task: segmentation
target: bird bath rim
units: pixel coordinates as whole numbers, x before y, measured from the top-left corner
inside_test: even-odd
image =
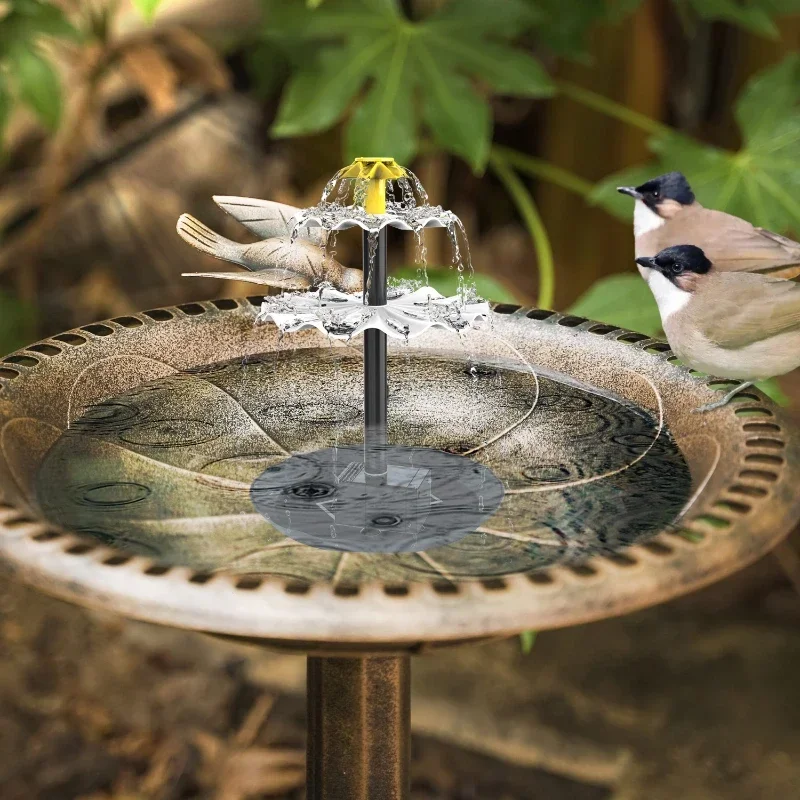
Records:
[[[436,579],[405,584],[377,579],[346,587],[325,581],[298,587],[278,578],[221,572],[208,577],[179,566],[164,570],[158,563],[56,529],[22,506],[0,505],[0,563],[25,581],[62,598],[154,622],[238,637],[253,637],[292,649],[361,652],[409,651],[428,646],[509,635],[529,628],[542,629],[580,623],[658,603],[717,580],[763,555],[786,535],[800,512],[800,499],[792,489],[800,478],[800,441],[781,410],[750,391],[742,402],[699,417],[690,410],[712,396],[714,379],[700,379],[676,365],[666,343],[622,329],[556,313],[498,304],[495,308],[495,333],[546,368],[553,366],[601,387],[603,370],[624,378],[614,388],[640,404],[648,383],[656,388],[672,430],[691,466],[700,468],[697,499],[678,531],[664,532],[611,556],[592,556],[580,565],[551,567],[535,572],[446,585]],[[261,298],[193,303],[120,317],[61,334],[12,354],[0,363],[0,417],[5,435],[10,420],[39,415],[57,423],[64,381],[91,370],[98,360],[171,355],[168,372],[278,346],[273,326],[252,337],[252,324]],[[411,350],[453,348],[451,337],[433,332]],[[296,335],[298,348],[329,346],[323,336],[310,332]],[[136,367],[131,375],[114,377],[133,386],[143,382]],[[123,386],[115,385],[87,402],[115,395]],[[722,443],[718,457],[707,467],[716,442]]]

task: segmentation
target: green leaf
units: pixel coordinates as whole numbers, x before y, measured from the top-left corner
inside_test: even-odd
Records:
[[[491,111],[487,102],[476,93],[463,77],[447,72],[428,50],[419,50],[419,61],[425,89],[424,118],[435,140],[439,146],[462,157],[478,172],[483,170],[488,159],[492,133]]]
[[[541,17],[541,13],[533,3],[522,0],[503,0],[487,5],[487,0],[450,0],[440,11],[428,18],[425,24],[454,36],[462,36],[466,33],[477,33],[481,36],[489,35],[505,38],[512,38],[526,31]]]
[[[589,32],[595,24],[606,18],[608,11],[605,0],[581,0],[581,2],[565,3],[561,0],[537,0],[537,5],[543,10],[543,17],[536,26],[537,39],[545,46],[558,55],[582,61],[587,61],[587,39]]]
[[[491,301],[512,304],[518,302],[517,298],[502,285],[489,276],[482,273],[475,273],[474,277],[477,291],[480,296]],[[447,269],[427,268],[428,283],[441,294],[447,298],[456,295],[458,291],[458,279],[459,273],[453,269]],[[418,280],[418,274],[417,267],[404,267],[392,271],[392,277],[404,280]]]
[[[657,306],[650,290],[645,281],[636,273],[614,275],[598,280],[567,310],[572,314],[639,332],[651,336],[661,335],[661,321]]]
[[[62,98],[60,81],[51,63],[34,49],[21,45],[13,48],[9,55],[13,76],[20,99],[34,111],[46,127],[52,130],[56,129],[60,120],[62,108]]]
[[[721,20],[737,25],[757,34],[772,38],[778,38],[778,29],[771,17],[768,3],[760,2],[750,2],[739,0],[690,0],[692,6],[700,18],[707,20]]]
[[[10,54],[16,48],[35,48],[35,39],[40,36],[49,36],[76,41],[82,38],[82,34],[70,23],[64,14],[57,6],[32,0],[18,1],[12,4],[11,12],[0,20],[0,59]]]
[[[81,38],[81,34],[69,21],[61,9],[51,3],[38,2],[29,6],[19,16],[25,18],[25,27],[29,35],[45,35],[76,40]]]
[[[552,96],[555,92],[554,84],[540,63],[534,58],[521,50],[488,41],[484,41],[455,37],[449,34],[445,36],[423,30],[432,38],[431,46],[438,52],[440,59],[448,59],[453,67],[481,77],[492,89],[501,94],[534,97]]]
[[[738,152],[722,150],[674,132],[653,137],[648,144],[658,159],[650,164],[607,177],[596,186],[590,199],[625,219],[631,219],[631,201],[617,196],[615,186],[640,183],[647,178],[672,170],[680,170],[686,175],[699,201],[706,206],[726,211],[765,228],[781,232],[793,229],[800,231],[800,56],[792,54],[781,63],[753,77],[744,88],[736,104],[736,117],[741,129],[743,144]]]
[[[527,655],[532,651],[537,635],[537,631],[529,630],[520,633],[520,642],[522,653]]]
[[[346,160],[349,161],[369,153],[388,153],[400,163],[410,163],[417,150],[417,130],[412,101],[412,84],[405,80],[399,62],[393,60],[387,69],[375,82],[363,103],[358,107],[348,123],[346,131]]]
[[[133,0],[133,4],[145,20],[152,21],[160,5],[162,4],[163,0]]]
[[[364,0],[328,0],[319,8],[311,10],[295,0],[274,0],[266,4],[264,33],[268,38],[312,40],[319,39],[323,40],[338,39],[367,34],[376,35],[390,31],[396,23],[396,10],[392,10],[393,3]]]
[[[370,73],[373,63],[386,52],[391,43],[389,37],[383,37],[375,41],[365,42],[361,39],[354,40],[349,46],[325,48],[320,54],[316,62],[311,62],[291,78],[284,92],[275,122],[271,130],[272,136],[281,137],[306,135],[327,129],[342,117],[348,105]]]
[[[266,36],[270,41],[295,42],[294,52],[314,54],[309,62],[300,64],[285,88],[272,133],[276,136],[296,136],[321,131],[336,123],[346,114],[351,101],[370,85],[362,102],[353,104],[355,110],[346,131],[345,146],[349,154],[380,150],[410,162],[418,147],[420,124],[424,123],[440,147],[467,160],[477,172],[486,165],[492,132],[491,106],[472,86],[481,80],[498,92],[530,96],[552,95],[552,83],[538,62],[524,51],[510,47],[510,40],[524,30],[536,16],[524,0],[504,0],[488,13],[484,0],[450,0],[441,10],[420,22],[412,21],[402,14],[397,0],[327,0],[313,12],[303,3],[274,0],[267,3]],[[414,113],[417,99],[423,113]]]
[[[797,114],[800,101],[800,55],[794,52],[776,66],[757,74],[750,79],[736,102],[735,115],[743,135],[751,147],[768,149],[773,141],[776,127],[783,124],[788,116],[791,120]]]

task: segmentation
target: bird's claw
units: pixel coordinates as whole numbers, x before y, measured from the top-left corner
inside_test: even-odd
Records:
[[[702,405],[696,408],[692,409],[692,413],[704,413],[710,411],[715,410],[724,406],[729,402],[729,399],[723,398],[717,401]]]
[[[723,397],[716,401],[700,406],[698,408],[691,410],[695,413],[706,413],[704,412],[715,410],[728,404],[737,394],[753,385],[752,382],[744,382],[734,387],[734,389],[725,394]]]

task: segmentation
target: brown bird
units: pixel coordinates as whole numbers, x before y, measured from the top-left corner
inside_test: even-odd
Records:
[[[784,374],[800,366],[800,285],[794,282],[754,273],[718,271],[701,248],[693,245],[679,245],[666,248],[653,257],[638,257],[635,262],[649,272],[648,283],[658,305],[663,327],[672,350],[688,366],[714,376],[736,379],[742,382],[717,402],[700,407],[698,411],[710,410],[724,405],[737,393],[758,381]]]
[[[701,248],[719,271],[744,272],[756,272],[789,279],[800,276],[800,243],[753,225],[744,220],[724,212],[705,208],[698,202],[685,176],[679,172],[671,172],[649,180],[637,187],[618,187],[617,191],[635,198],[634,218],[635,258],[654,256],[665,248],[689,242]],[[647,268],[639,268],[643,278],[648,279]]]

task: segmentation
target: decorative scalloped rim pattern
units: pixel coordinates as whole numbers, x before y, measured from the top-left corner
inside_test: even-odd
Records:
[[[270,637],[276,642],[290,642],[295,638],[285,624],[264,624],[264,612],[272,602],[277,608],[269,623],[306,605],[299,627],[307,626],[320,602],[339,616],[361,606],[369,609],[349,630],[304,632],[303,642],[369,649],[379,645],[414,650],[431,643],[475,639],[506,635],[531,627],[545,628],[587,621],[644,607],[710,583],[744,565],[747,561],[712,566],[674,586],[670,592],[591,607],[590,603],[577,614],[564,609],[537,619],[536,598],[568,588],[590,588],[643,570],[662,569],[674,560],[700,553],[763,509],[786,473],[787,432],[772,407],[754,392],[746,392],[745,401],[730,405],[730,413],[740,418],[746,453],[737,470],[737,479],[715,497],[701,496],[688,520],[677,530],[663,532],[614,556],[594,555],[580,565],[548,567],[536,572],[454,584],[441,580],[401,583],[372,582],[355,586],[299,583],[258,575],[196,572],[186,568],[164,566],[151,559],[122,552],[29,518],[0,501],[0,565],[7,554],[2,538],[26,542],[21,551],[6,559],[11,571],[44,590],[86,605],[101,605],[141,619],[238,636]],[[0,359],[0,402],[10,384],[72,347],[125,330],[167,323],[182,317],[250,310],[255,317],[261,296],[190,303],[117,317],[50,337]],[[677,361],[666,342],[618,327],[560,313],[505,304],[493,304],[495,313],[576,329],[631,345],[667,363]],[[409,626],[381,633],[366,622],[371,613],[396,615],[409,605],[409,600],[418,600],[428,611],[440,606],[449,620],[455,615],[455,606],[479,604],[486,612],[476,625],[465,618],[433,634]],[[793,521],[787,518],[776,536],[753,547],[749,562],[764,554],[788,532]],[[724,392],[736,382],[704,377],[683,367],[699,384]],[[508,617],[499,612],[511,602],[521,611]],[[244,596],[259,600],[242,615]],[[232,614],[217,613],[220,601],[234,609]],[[154,584],[170,584],[169,592],[153,592]],[[125,591],[114,576],[125,573]],[[54,577],[66,575],[61,585],[51,585]],[[523,620],[527,606],[531,611],[529,623]],[[207,621],[205,612],[213,609],[213,621]],[[182,610],[165,601],[169,596]]]

